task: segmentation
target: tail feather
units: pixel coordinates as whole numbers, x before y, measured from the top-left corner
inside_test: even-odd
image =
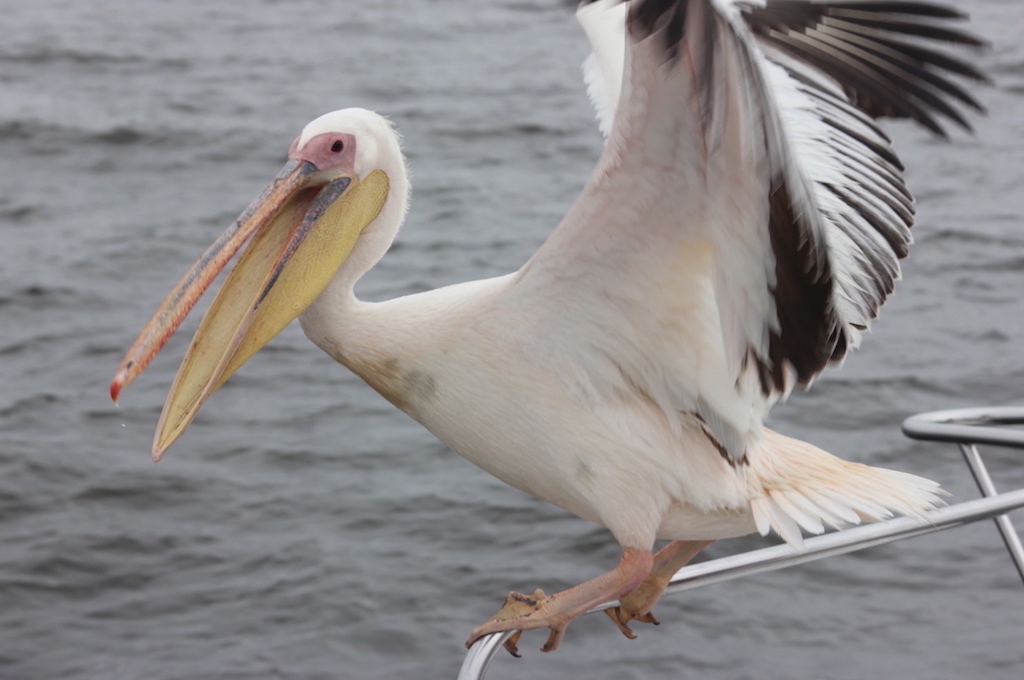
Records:
[[[824,532],[824,526],[820,512],[814,512],[813,508],[808,508],[810,512],[801,508],[798,504],[792,501],[790,497],[798,497],[802,495],[791,491],[773,490],[768,493],[772,503],[793,520],[805,531],[812,534],[819,534]]]
[[[751,506],[758,531],[764,536],[773,530],[794,547],[803,548],[803,533],[822,534],[826,524],[834,528],[887,519],[897,514],[919,518],[927,511],[944,503],[940,497],[946,493],[933,481],[906,473],[868,466],[843,460],[807,443],[792,439],[766,429],[762,439],[748,456],[750,467],[746,474],[747,483],[751,486]]]
[[[840,503],[838,503],[810,488],[805,488],[799,495],[804,498],[810,503],[822,512],[829,512],[836,520],[828,523],[837,529],[847,525],[855,525],[861,523],[861,517],[852,509]]]
[[[783,493],[788,501],[797,506],[805,513],[819,518],[822,524],[827,524],[834,529],[838,529],[847,524],[860,521],[855,512],[843,514],[841,507],[834,503],[829,502],[819,495],[816,501],[813,493],[806,491],[802,493],[788,491]],[[824,532],[824,525],[821,529],[810,533],[820,533]]]

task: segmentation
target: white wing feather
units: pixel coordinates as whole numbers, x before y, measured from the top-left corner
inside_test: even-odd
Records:
[[[590,4],[581,4],[577,11],[577,18],[590,43],[592,51],[583,64],[584,79],[591,101],[595,108],[601,133],[607,138],[611,130],[621,90],[625,58],[626,34],[625,26],[627,5],[617,0],[600,0]]]

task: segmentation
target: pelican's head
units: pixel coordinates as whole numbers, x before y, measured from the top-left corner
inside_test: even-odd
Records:
[[[155,461],[183,433],[204,401],[225,382],[231,374],[309,306],[321,294],[352,254],[365,228],[380,218],[397,227],[405,211],[405,190],[404,168],[397,135],[385,118],[364,109],[345,109],[326,114],[309,123],[291,146],[287,163],[264,191],[214,243],[172,291],[128,351],[110,387],[115,402],[122,388],[134,380],[157,354],[219,272],[246,241],[250,241],[199,326],[172,387],[159,422],[153,450]]]

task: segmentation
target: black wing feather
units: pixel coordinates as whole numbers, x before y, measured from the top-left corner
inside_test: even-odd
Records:
[[[975,110],[983,110],[982,105],[947,77],[949,73],[984,81],[986,77],[967,62],[921,46],[914,39],[924,39],[968,46],[983,46],[985,42],[968,33],[940,23],[965,17],[955,9],[922,2],[816,2],[808,0],[770,0],[762,7],[744,6],[744,16],[752,31],[767,42],[817,67],[841,84],[854,104],[873,117],[891,116],[914,119],[938,135],[947,136],[933,114],[940,114],[969,131],[970,126],[966,119],[942,97],[948,96]]]

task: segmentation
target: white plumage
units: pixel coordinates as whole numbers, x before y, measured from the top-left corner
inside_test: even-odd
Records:
[[[566,624],[593,604],[623,597],[613,617],[624,633],[630,619],[648,620],[662,580],[710,540],[772,530],[799,547],[802,534],[897,514],[919,515],[938,502],[938,485],[920,478],[852,463],[763,428],[769,408],[853,348],[893,286],[909,241],[913,210],[897,159],[872,116],[907,115],[938,131],[934,112],[962,121],[944,99],[977,105],[941,72],[982,77],[961,63],[905,38],[904,32],[963,43],[974,40],[940,25],[954,13],[927,4],[716,0],[603,0],[582,5],[578,15],[595,50],[583,69],[607,141],[601,159],[578,200],[538,252],[518,272],[375,304],[357,301],[354,282],[384,255],[404,217],[409,186],[396,132],[384,118],[360,108],[330,113],[309,124],[293,145],[289,166],[220,242],[187,276],[133,347],[111,389],[115,395],[141,371],[212,277],[198,274],[213,257],[220,267],[251,232],[254,244],[228,281],[199,332],[166,405],[155,447],[159,456],[184,429],[202,403],[246,358],[296,315],[311,340],[469,460],[516,487],[609,528],[625,551],[617,569],[558,595],[511,596],[504,609],[470,638],[498,630],[551,627],[547,650],[557,647]],[[345,233],[346,250],[328,265],[305,239],[331,230]],[[681,542],[651,556],[656,537]]]

